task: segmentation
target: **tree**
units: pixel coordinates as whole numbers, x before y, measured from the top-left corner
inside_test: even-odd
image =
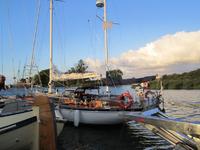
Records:
[[[46,69],[41,71],[40,71],[38,76],[38,74],[34,76],[33,81],[34,79],[34,84],[40,85],[41,84],[39,79],[39,75],[42,82],[42,85],[45,86],[47,86],[49,82],[49,69]]]
[[[70,71],[69,69],[68,72],[69,73],[82,73],[86,72],[86,71],[88,67],[81,58],[78,62],[78,63],[75,67],[71,67]]]
[[[110,83],[114,82],[116,84],[121,84],[122,80],[123,72],[119,69],[114,69],[116,70],[111,70],[106,72],[106,79],[110,82],[108,83],[112,82]]]

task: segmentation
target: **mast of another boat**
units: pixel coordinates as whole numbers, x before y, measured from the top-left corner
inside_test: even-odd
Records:
[[[49,68],[50,66],[49,71],[49,84],[48,93],[52,93],[52,88],[53,74],[53,61],[52,63],[53,59],[53,42],[52,44],[53,40],[52,42],[53,38],[52,40],[53,32],[53,0],[50,0],[50,46],[49,44],[50,48],[50,62],[49,66],[50,64]]]

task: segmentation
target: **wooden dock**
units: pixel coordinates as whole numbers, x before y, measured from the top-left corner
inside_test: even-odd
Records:
[[[56,135],[57,137],[56,130],[56,125],[55,120],[54,109],[47,96],[44,96],[40,95],[35,97],[34,106],[38,106],[39,108],[39,116],[40,120],[39,125],[39,150],[56,150]]]

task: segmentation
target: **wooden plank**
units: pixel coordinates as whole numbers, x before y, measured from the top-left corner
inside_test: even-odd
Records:
[[[40,119],[39,128],[39,144],[40,150],[56,150],[56,128],[54,112],[50,102],[47,96],[38,95],[40,96],[36,96],[36,98],[34,102],[34,105],[39,107],[39,115]]]

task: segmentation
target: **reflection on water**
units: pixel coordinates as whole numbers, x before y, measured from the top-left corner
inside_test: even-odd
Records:
[[[58,148],[60,150],[113,150],[123,150],[144,149],[146,148],[151,149],[168,149],[172,147],[165,141],[160,138],[137,124],[130,125],[126,124],[114,126],[100,126],[82,125],[77,128],[72,125],[74,124],[66,124],[64,129],[60,136],[59,135]]]
[[[195,122],[200,123],[200,91],[198,90],[165,90],[163,94],[165,101],[166,113],[171,116],[187,121],[191,121]]]

